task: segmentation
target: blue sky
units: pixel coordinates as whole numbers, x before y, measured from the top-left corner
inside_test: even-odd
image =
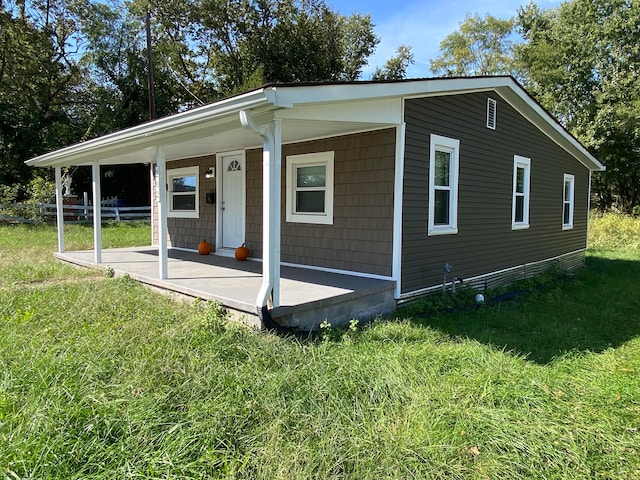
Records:
[[[429,69],[429,60],[439,56],[439,44],[444,37],[458,28],[458,24],[463,21],[466,13],[484,15],[488,13],[498,18],[508,18],[514,16],[520,6],[528,4],[530,0],[486,0],[482,2],[465,0],[327,0],[328,4],[341,13],[347,15],[355,13],[371,14],[376,34],[381,37],[381,41],[363,72],[362,79],[369,79],[376,66],[382,66],[387,59],[393,55],[399,45],[404,44],[412,47],[415,63],[408,71],[408,77],[428,77],[432,75]],[[553,7],[560,5],[560,0],[539,0],[535,2],[542,8]]]

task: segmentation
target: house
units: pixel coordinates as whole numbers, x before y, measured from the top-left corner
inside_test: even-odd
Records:
[[[268,85],[234,97],[49,153],[26,162],[31,166],[55,167],[59,205],[61,201],[61,166],[92,165],[94,177],[94,198],[100,199],[100,166],[111,164],[147,163],[153,166],[153,244],[158,246],[158,280],[168,279],[169,251],[193,250],[202,239],[211,239],[218,257],[232,256],[235,248],[244,243],[250,249],[252,259],[262,262],[261,285],[253,307],[265,326],[273,320],[293,326],[317,326],[328,312],[314,306],[304,320],[279,317],[282,266],[378,280],[391,287],[383,302],[376,293],[347,315],[364,317],[392,311],[398,303],[441,288],[455,277],[483,289],[540,272],[553,264],[571,270],[583,264],[586,246],[591,174],[605,168],[510,76],[423,79],[402,81]],[[95,243],[93,263],[101,264],[100,214],[94,217]],[[59,228],[59,250],[64,253],[63,231]]]

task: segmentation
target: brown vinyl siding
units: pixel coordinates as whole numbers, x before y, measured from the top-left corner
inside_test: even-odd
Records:
[[[283,262],[387,276],[392,274],[393,198],[395,163],[395,129],[389,129],[292,144],[283,146],[282,165],[281,258]],[[319,152],[334,151],[334,225],[305,224],[286,221],[286,156]],[[260,149],[247,151],[247,246],[255,257],[262,257],[262,153]]]
[[[199,242],[205,239],[215,248],[216,234],[215,230],[216,216],[216,204],[206,204],[206,193],[216,191],[216,179],[205,179],[205,172],[210,167],[215,167],[216,163],[215,154],[204,157],[200,157],[167,162],[167,173],[172,169],[195,166],[199,166],[199,218],[181,218],[171,217],[167,218],[168,238],[168,246],[191,249],[196,249]],[[157,241],[157,232],[153,238]],[[157,212],[157,202],[154,210]],[[154,189],[154,198],[157,196]]]
[[[454,268],[448,277],[472,277],[528,263],[542,260],[586,248],[589,170],[547,137],[496,94],[479,93],[450,96],[407,100],[405,104],[406,138],[404,182],[402,262],[402,293],[410,292],[440,284],[443,276],[443,266],[447,261]],[[460,140],[460,151],[458,199],[458,234],[427,237],[428,208],[429,140],[432,133]],[[531,158],[530,210],[528,230],[512,230],[512,199],[514,154]],[[562,210],[563,176],[566,172],[575,175],[574,229],[562,231]],[[486,127],[487,100],[489,96],[497,100],[497,128],[493,130]]]
[[[251,257],[258,258],[262,258],[262,225],[263,221],[262,184],[263,180],[262,149],[245,150],[246,166],[246,212],[245,243],[250,252]]]

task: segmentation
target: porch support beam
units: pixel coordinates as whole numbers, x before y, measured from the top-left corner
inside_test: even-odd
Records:
[[[167,201],[167,187],[166,164],[165,150],[163,146],[156,147],[156,156],[158,200],[158,238],[159,278],[163,280],[168,278],[168,256],[167,237],[168,233],[167,220],[167,214],[168,210]]]
[[[403,189],[404,169],[405,143],[406,125],[404,122],[396,126],[396,149],[395,168],[394,191],[394,206],[393,245],[392,276],[395,282],[395,290],[394,294],[396,298],[400,298],[401,294],[402,242]]]
[[[242,110],[239,115],[244,128],[262,137],[263,141],[263,260],[262,264],[263,274],[262,285],[255,304],[259,309],[263,307],[274,308],[280,305],[280,229],[281,196],[280,192],[281,158],[281,120],[275,119],[270,123],[268,128],[255,124],[249,112]]]
[[[64,253],[65,249],[64,232],[64,207],[62,185],[62,180],[61,167],[55,167],[55,181],[56,203],[57,236],[58,240],[58,253]]]
[[[94,262],[97,264],[102,263],[101,226],[101,190],[100,165],[98,161],[93,161],[92,166],[93,213],[94,255]]]

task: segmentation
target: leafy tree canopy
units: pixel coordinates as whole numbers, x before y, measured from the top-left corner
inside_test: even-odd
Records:
[[[525,41],[517,47],[517,53],[527,71],[526,86],[544,106],[559,118],[565,126],[581,140],[607,167],[607,172],[594,176],[594,184],[599,205],[604,208],[614,205],[628,212],[640,204],[640,67],[640,2],[627,0],[607,0],[596,2],[589,0],[572,0],[555,9],[543,10],[533,3],[519,10],[518,21]]]
[[[505,20],[496,18],[488,14],[483,19],[477,14],[473,15],[467,14],[464,21],[459,24],[459,29],[445,37],[440,44],[441,56],[431,61],[431,70],[434,74],[442,76],[475,76],[505,74],[512,74],[514,70],[513,46],[511,38],[514,30],[514,19]]]
[[[27,183],[31,176],[31,170],[22,164],[25,159],[66,144],[73,136],[68,107],[80,82],[79,72],[72,59],[73,52],[68,52],[68,43],[73,31],[73,17],[64,15],[55,2],[48,3],[27,9],[24,3],[0,3],[0,184],[7,186],[17,183]]]
[[[406,78],[406,69],[414,63],[414,56],[410,46],[402,45],[398,47],[396,55],[388,60],[382,68],[378,67],[375,71],[372,78],[374,80],[398,80]]]
[[[23,162],[30,157],[72,143],[148,121],[147,51],[144,22],[147,11],[151,13],[156,107],[157,116],[164,116],[266,83],[357,79],[378,42],[370,16],[357,14],[346,16],[337,13],[321,0],[79,0],[0,0],[0,184],[22,186],[11,191],[27,194],[26,186],[32,175],[44,173],[26,167]]]

